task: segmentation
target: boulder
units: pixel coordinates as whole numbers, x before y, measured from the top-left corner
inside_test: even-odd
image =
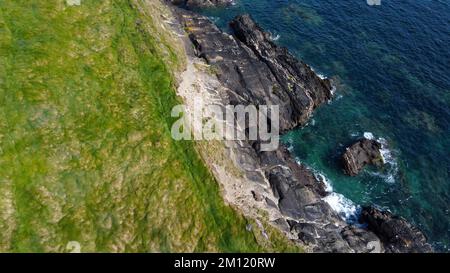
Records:
[[[233,3],[233,0],[169,0],[172,4],[181,6],[185,6],[189,8],[197,8],[212,7],[225,6]]]
[[[381,145],[378,141],[374,140],[366,139],[362,139],[346,149],[345,153],[343,154],[342,159],[343,164],[345,173],[351,176],[356,176],[365,166],[370,164],[379,166],[383,163],[381,152]]]
[[[402,218],[394,215],[388,211],[382,211],[373,207],[364,207],[361,212],[360,219],[361,223],[367,224],[367,228],[378,236],[382,242],[386,252],[397,253],[417,253],[432,252],[433,250],[431,246],[427,243],[427,239],[423,233],[417,228],[412,225]]]

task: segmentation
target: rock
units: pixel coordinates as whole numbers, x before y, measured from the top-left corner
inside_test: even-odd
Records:
[[[233,0],[169,0],[172,4],[180,6],[185,6],[189,8],[196,8],[213,7],[224,6],[229,5],[233,3]]]
[[[252,195],[255,200],[255,201],[260,202],[264,200],[264,197],[259,193],[255,191],[251,191]]]
[[[221,105],[280,105],[280,130],[284,131],[306,123],[314,108],[331,98],[331,85],[329,81],[320,79],[307,65],[297,60],[285,49],[281,49],[270,41],[268,34],[263,31],[247,16],[241,19],[237,17],[232,25],[241,38],[223,32],[212,23],[208,18],[183,9],[175,9],[182,26],[186,30],[193,45],[196,57],[202,58],[215,70],[218,81],[225,87],[220,94]],[[341,230],[347,225],[323,199],[328,194],[322,181],[317,180],[312,171],[294,160],[285,147],[281,146],[274,152],[260,152],[258,141],[240,141],[230,146],[234,151],[236,162],[244,172],[253,178],[247,182],[263,185],[269,182],[273,197],[265,199],[268,207],[278,209],[280,214],[298,222],[309,222],[314,233],[293,231],[296,236],[304,238],[300,242],[309,241],[310,247],[320,252],[332,252],[337,251],[354,252],[346,240],[342,239]],[[261,37],[257,39],[246,39],[246,33],[251,34],[253,28]],[[261,169],[262,177],[254,176],[253,171]],[[265,52],[260,52],[256,49],[264,44]],[[286,85],[285,80],[290,80],[293,87]],[[260,201],[259,196],[252,196]],[[322,234],[316,238],[315,233]],[[274,59],[266,60],[269,56]],[[279,202],[272,202],[271,199]]]
[[[278,105],[280,110],[280,131],[284,132],[300,125],[306,124],[314,109],[331,98],[333,88],[329,80],[318,77],[310,67],[292,56],[285,48],[279,47],[270,40],[270,35],[264,31],[247,15],[237,17],[231,24],[236,36],[232,36],[223,32],[210,22],[209,18],[192,15],[182,18],[199,57],[204,58],[208,64],[214,67],[219,80],[229,89],[233,91],[228,93],[229,104],[236,105]]]
[[[265,199],[267,205],[272,208],[278,208],[277,204],[271,199],[267,197]]]
[[[249,47],[259,60],[267,65],[276,80],[276,89],[271,91],[278,93],[284,93],[282,97],[289,97],[289,102],[286,108],[281,110],[290,114],[289,123],[281,129],[284,130],[306,124],[314,109],[332,98],[332,86],[330,80],[326,79],[321,79],[308,65],[294,57],[286,48],[277,46],[271,39],[271,35],[260,28],[247,13],[246,15],[237,16],[230,24],[237,38],[244,44]]]
[[[356,176],[367,164],[377,165],[377,166],[382,164],[382,156],[380,151],[381,147],[381,144],[375,140],[366,139],[362,139],[346,149],[346,150],[342,157],[342,161],[344,166],[344,170],[347,174],[351,176]]]
[[[298,222],[290,220],[288,222],[291,227],[291,231],[298,234],[298,239],[303,243],[308,246],[312,246],[314,252],[328,252],[337,253],[360,252],[356,251],[349,246],[348,242],[343,239],[339,232],[341,227],[329,224],[319,228],[316,224],[307,222]]]
[[[373,207],[363,207],[360,218],[360,222],[366,223],[368,228],[380,238],[385,248],[386,252],[399,253],[418,253],[431,252],[434,250],[427,242],[425,235],[420,230],[413,226],[404,219],[394,215],[390,212],[386,211],[382,211]]]
[[[382,253],[384,250],[383,246],[379,238],[372,232],[367,232],[367,230],[363,229],[353,226],[347,226],[342,230],[341,234],[343,238],[347,241],[350,247],[359,253]]]
[[[287,221],[288,220],[286,220],[282,218],[279,218],[272,222],[280,229],[280,230],[287,233],[290,232],[290,227]]]

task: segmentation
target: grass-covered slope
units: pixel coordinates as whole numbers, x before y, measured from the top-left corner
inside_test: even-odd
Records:
[[[0,251],[36,252],[65,251],[69,241],[79,241],[82,251],[120,252],[187,251],[249,251],[282,250],[289,245],[274,232],[272,244],[258,244],[258,234],[245,231],[247,221],[223,203],[217,184],[199,158],[191,142],[174,142],[170,135],[170,109],[179,102],[175,95],[171,73],[183,66],[182,52],[161,25],[164,9],[157,0],[140,1],[126,0],[82,0],[80,6],[68,6],[65,0],[0,0]]]

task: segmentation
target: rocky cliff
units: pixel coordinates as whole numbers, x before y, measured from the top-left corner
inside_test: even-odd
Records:
[[[233,0],[167,0],[170,2],[175,5],[184,6],[189,8],[210,7],[224,6],[227,5],[232,4]]]
[[[333,89],[330,80],[319,78],[310,67],[297,59],[284,48],[278,46],[271,41],[270,35],[262,30],[249,15],[238,16],[230,24],[233,31],[233,36],[223,32],[207,18],[184,9],[174,8],[174,12],[194,47],[195,58],[203,59],[210,67],[221,86],[220,91],[215,94],[215,101],[223,105],[280,105],[280,126],[283,131],[305,124],[315,108],[331,99]],[[373,231],[349,225],[323,200],[328,194],[322,181],[316,178],[313,172],[305,166],[296,162],[284,147],[272,152],[262,152],[259,148],[259,141],[236,141],[228,144],[228,152],[232,161],[243,171],[245,178],[240,187],[250,191],[247,195],[254,199],[252,204],[258,203],[258,207],[271,213],[273,225],[286,232],[289,237],[317,252],[362,252],[381,251],[392,248],[389,241],[381,240]],[[381,246],[374,249],[373,245]]]

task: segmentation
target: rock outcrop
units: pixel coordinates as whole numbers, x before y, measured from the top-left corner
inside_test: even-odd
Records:
[[[311,68],[291,55],[287,50],[276,45],[271,40],[269,34],[265,32],[247,15],[236,17],[231,24],[234,36],[222,31],[206,17],[180,8],[174,8],[174,12],[177,16],[182,28],[186,31],[193,46],[195,57],[202,59],[208,64],[209,70],[221,85],[220,92],[214,92],[215,103],[223,106],[230,105],[280,105],[280,130],[285,131],[306,123],[313,110],[330,99],[332,95],[332,86],[329,80],[318,77]],[[264,209],[269,212],[276,210],[273,224],[303,245],[316,252],[371,252],[373,243],[383,245],[377,236],[371,231],[350,226],[323,200],[328,194],[322,181],[316,178],[312,170],[294,160],[284,146],[272,152],[264,152],[259,149],[260,141],[233,141],[226,144],[230,159],[244,174],[246,186],[241,188],[250,189],[247,196],[255,204],[266,204]]]
[[[345,173],[351,176],[356,176],[365,166],[370,164],[378,166],[382,164],[381,145],[378,141],[364,138],[364,139],[358,141],[354,144],[346,149],[345,153],[343,154],[342,159],[343,164]]]
[[[226,83],[227,87],[235,92],[229,94],[230,104],[235,105],[239,104],[278,105],[280,110],[280,129],[282,133],[297,126],[306,124],[314,109],[331,98],[333,88],[329,80],[319,78],[309,66],[297,60],[284,48],[276,46],[270,39],[270,35],[262,31],[260,27],[255,24],[247,14],[236,18],[231,25],[236,33],[236,37],[225,34],[206,18],[199,17],[186,21],[191,39],[198,51],[199,55],[215,68],[220,81]]]
[[[280,105],[280,129],[284,131],[306,123],[314,108],[330,99],[332,87],[329,81],[320,79],[307,65],[295,59],[288,51],[277,46],[270,41],[269,35],[256,25],[249,16],[237,17],[231,26],[240,34],[235,36],[222,32],[207,18],[182,9],[176,9],[183,27],[187,32],[194,47],[196,56],[205,60],[219,81],[224,87],[217,99],[223,105]],[[236,154],[235,162],[245,173],[248,183],[253,183],[255,187],[250,196],[256,203],[266,202],[269,210],[275,207],[283,217],[273,222],[283,230],[288,227],[290,234],[300,242],[317,252],[368,252],[367,247],[363,244],[351,248],[340,232],[348,225],[322,198],[328,195],[323,183],[317,179],[312,171],[305,166],[296,162],[285,148],[281,146],[278,150],[270,152],[261,152],[257,141],[235,141],[230,147],[230,154]],[[252,28],[259,37],[250,39],[245,33],[252,33]],[[260,52],[255,49],[263,46],[265,50]],[[291,84],[284,84],[287,79]],[[271,196],[263,200],[263,196]]]
[[[373,207],[363,207],[360,217],[360,221],[368,224],[368,229],[375,233],[381,240],[384,246],[386,252],[399,253],[417,253],[432,252],[432,247],[427,243],[427,239],[421,231],[415,227],[414,227],[404,219],[394,215],[390,212],[386,211],[382,211]]]
[[[287,127],[294,127],[305,124],[311,115],[313,110],[322,104],[328,101],[332,98],[333,87],[329,79],[321,79],[308,65],[292,56],[286,48],[278,46],[272,42],[270,34],[262,30],[252,19],[249,15],[243,15],[235,18],[230,24],[237,38],[243,43],[250,48],[253,52],[261,61],[265,63],[272,73],[282,90],[287,96],[290,102],[285,110],[289,112],[291,124]]]
[[[233,3],[233,0],[167,0],[170,2],[175,5],[188,7],[189,8],[198,8],[211,7],[224,6],[229,5]]]

